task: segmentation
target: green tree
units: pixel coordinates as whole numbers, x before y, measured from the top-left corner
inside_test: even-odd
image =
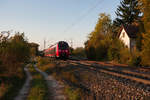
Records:
[[[121,48],[123,48],[122,42],[119,42],[121,41],[117,38],[116,38],[114,39],[113,39],[109,47],[108,52],[108,60],[116,60],[116,61],[120,60],[120,54]]]
[[[88,59],[96,59],[96,56],[95,49],[91,43],[90,39],[89,41],[88,39],[85,43],[85,52]]]
[[[93,32],[91,32],[88,39],[85,43],[85,48],[86,54],[89,59],[102,60],[110,60],[110,61],[114,60],[121,63],[128,63],[130,60],[130,56],[131,56],[128,48],[126,48],[124,44],[117,38],[119,37],[113,37],[113,33],[112,35],[113,31],[114,33],[112,23],[109,15],[107,15],[103,13],[102,15],[101,13],[95,28]]]
[[[99,18],[95,28],[93,32],[90,33],[88,41],[85,44],[85,48],[87,57],[93,59],[102,59],[106,57],[107,51],[106,49],[108,48],[108,41],[105,40],[105,37],[107,37],[111,36],[112,32],[112,25],[110,15],[106,15],[105,13],[101,13]]]
[[[1,72],[6,73],[8,73],[8,75],[17,74],[17,73],[20,69],[23,63],[25,63],[29,58],[30,53],[29,51],[29,47],[27,41],[26,42],[23,32],[22,34],[18,33],[16,34],[15,35],[15,36],[9,38],[7,35],[6,37],[4,36],[1,37],[0,46],[0,59],[1,64],[0,68]]]
[[[121,26],[123,24],[124,25],[128,25],[133,23],[134,22],[139,21],[140,17],[140,12],[141,14],[139,7],[138,8],[139,5],[138,0],[124,0],[119,3],[122,4],[118,6],[116,13],[117,17],[114,21],[114,25],[117,26]]]
[[[82,47],[77,47],[77,48],[73,50],[73,55],[80,57],[85,57],[85,49]]]
[[[21,33],[16,33],[15,36],[10,39],[11,43],[10,48],[12,48],[11,51],[13,54],[16,54],[16,60],[23,63],[27,61],[30,55],[29,45],[26,39],[25,38],[24,33],[19,34]]]
[[[141,5],[140,5],[142,13],[143,13],[143,20],[142,18],[144,25],[144,29],[143,40],[142,44],[143,42],[142,51],[142,64],[148,66],[150,66],[150,60],[149,62],[150,58],[150,0],[139,0]]]
[[[5,71],[5,68],[3,62],[4,58],[2,57],[4,57],[4,53],[5,49],[8,45],[9,33],[10,35],[9,31],[7,32],[1,32],[0,35],[0,74],[4,69]],[[8,36],[5,35],[6,33],[7,35]]]

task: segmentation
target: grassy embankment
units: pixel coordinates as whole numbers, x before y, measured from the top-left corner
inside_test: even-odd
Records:
[[[19,91],[22,87],[25,81],[25,77],[26,79],[25,74],[23,68],[24,67],[21,67],[17,69],[17,74],[13,75],[9,75],[8,71],[6,74],[5,72],[0,74],[0,100],[12,100],[16,95],[17,97],[17,95]]]
[[[69,100],[80,100],[83,94],[82,93],[82,89],[79,87],[75,86],[76,82],[77,84],[79,80],[77,80],[77,78],[73,75],[71,70],[69,71],[70,70],[66,71],[62,69],[64,68],[59,66],[62,66],[57,64],[59,63],[56,60],[48,58],[37,58],[38,62],[37,64],[38,68],[47,73],[53,76],[59,81],[61,81],[65,83],[64,86],[65,84],[64,92],[66,95],[68,99]],[[63,66],[63,64],[61,65]]]
[[[30,73],[31,71],[32,76],[33,80],[32,78],[31,85],[31,89],[27,98],[27,100],[48,100],[48,90],[46,82],[40,74],[40,73],[35,70],[32,64],[31,66],[30,64],[29,69]]]

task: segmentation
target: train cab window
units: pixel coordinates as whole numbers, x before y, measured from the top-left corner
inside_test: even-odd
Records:
[[[60,42],[58,45],[61,50],[69,49],[67,48],[69,47],[68,44],[65,42]]]

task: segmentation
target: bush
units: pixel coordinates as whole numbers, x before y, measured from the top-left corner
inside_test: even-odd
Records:
[[[141,53],[142,53],[141,58],[142,56],[142,62],[141,60],[142,65],[146,66],[150,66],[150,32],[143,35],[144,38],[143,41],[142,49],[143,49]]]
[[[72,87],[66,86],[65,88],[65,92],[67,95],[69,100],[80,100],[80,93],[79,95],[80,89],[70,88]]]
[[[22,34],[18,33],[14,35],[16,36],[9,37],[9,33],[8,31],[8,36],[4,36],[3,34],[0,34],[0,95],[1,93],[0,98],[2,100],[11,100],[16,96],[23,84],[25,79],[25,74],[23,70],[23,68],[25,64],[29,59],[30,54],[29,51],[28,43],[25,38],[23,32]],[[1,84],[6,84],[2,86]]]
[[[136,50],[135,49],[132,53],[131,59],[130,60],[129,65],[134,66],[140,66],[141,64],[141,59],[142,61],[141,56],[141,52],[140,52]]]
[[[108,57],[108,60],[114,60],[118,61],[120,58],[120,53],[121,49],[123,46],[121,42],[117,39],[113,39],[111,44],[110,45],[107,53]]]
[[[17,74],[18,72],[19,67],[21,67],[23,63],[24,63],[28,60],[29,60],[30,53],[29,52],[29,47],[27,41],[26,42],[23,32],[22,34],[18,33],[16,34],[15,35],[15,36],[8,38],[10,37],[5,37],[5,36],[0,38],[0,52],[1,66],[2,66],[4,67],[0,67],[1,68],[0,70],[3,70],[3,73],[7,73],[8,75]]]
[[[95,48],[93,46],[89,46],[85,48],[86,55],[88,59],[96,59],[96,57]]]
[[[135,56],[133,57],[132,58],[130,64],[130,65],[135,66],[140,66],[141,64],[141,57],[139,56]]]
[[[49,62],[51,62],[51,59],[46,57],[41,58],[43,57],[39,57],[37,58],[38,64],[36,65],[41,66],[51,63]]]
[[[107,52],[108,46],[106,42],[108,41],[102,40],[98,43],[97,44],[95,49],[96,53],[96,59],[98,60],[102,60],[107,59]]]
[[[79,47],[75,49],[74,49],[72,53],[72,55],[80,57],[85,57],[85,49],[83,47]]]
[[[120,57],[119,58],[121,59],[118,59],[119,64],[120,63],[129,64],[130,58],[131,60],[131,55],[129,49],[127,48],[122,48],[120,51]]]

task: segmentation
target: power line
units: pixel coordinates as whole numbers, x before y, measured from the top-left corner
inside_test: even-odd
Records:
[[[90,13],[96,8],[97,8],[98,5],[104,1],[105,0],[98,0],[98,2],[94,3],[92,7],[89,9],[88,9],[86,13],[85,13],[81,16],[69,26],[65,29],[63,33],[65,33],[70,29],[76,25],[80,22]]]
[[[90,14],[88,13],[90,13],[95,9],[99,6],[97,5],[99,5],[105,0],[99,0],[93,4],[91,8],[90,8],[82,15],[77,18],[77,20],[76,20],[69,26],[65,29],[63,33],[65,33],[70,29],[76,25],[80,22],[86,17]],[[46,42],[47,42],[44,38],[44,50],[46,47]],[[72,48],[73,46],[73,41],[72,38],[70,43]]]

